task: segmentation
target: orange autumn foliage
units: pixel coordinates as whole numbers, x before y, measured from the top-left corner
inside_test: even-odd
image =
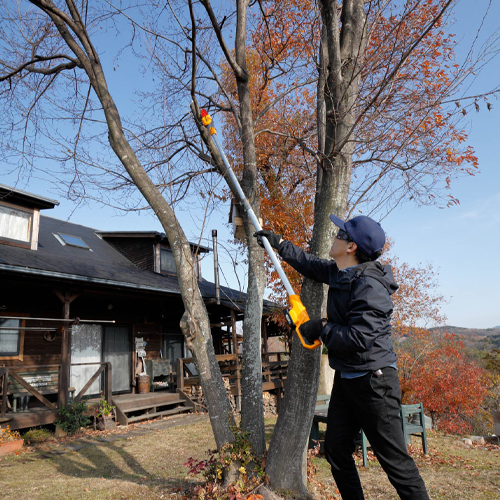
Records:
[[[461,110],[457,107],[448,108],[441,102],[452,94],[460,79],[459,68],[454,64],[453,37],[446,35],[443,24],[439,21],[399,69],[388,86],[385,79],[398,64],[403,54],[419,37],[423,26],[431,20],[445,0],[428,0],[421,2],[410,0],[404,4],[409,7],[402,16],[402,9],[369,12],[369,33],[356,108],[358,121],[350,137],[354,143],[353,172],[346,216],[352,216],[368,207],[373,211],[390,208],[403,199],[413,199],[419,203],[434,203],[440,195],[440,189],[450,190],[451,178],[460,174],[474,174],[478,165],[473,149],[466,145],[467,136],[460,126]],[[254,123],[263,225],[305,249],[312,234],[316,183],[316,87],[310,81],[316,70],[316,50],[319,38],[319,27],[310,2],[265,2],[267,16],[255,24],[247,59]],[[457,395],[448,398],[423,391],[423,374],[432,373],[432,365],[439,360],[442,364],[442,376],[435,387],[438,395],[453,379],[458,391],[468,395],[467,379],[458,375],[450,353],[459,354],[458,347],[441,346],[423,326],[441,324],[445,320],[438,309],[444,297],[435,294],[435,276],[432,267],[413,267],[390,255],[390,242],[381,262],[392,265],[399,289],[394,296],[393,326],[404,401],[422,400],[445,430],[464,429],[464,420],[478,403],[481,391],[464,413],[457,413]],[[227,149],[236,171],[242,170],[241,140],[236,121],[226,117],[224,135]],[[268,269],[271,278],[272,300],[286,304],[286,295],[273,269]],[[228,67],[224,74],[224,86],[236,98],[236,86]],[[300,293],[301,277],[285,265],[296,292]],[[480,374],[473,366],[468,374],[475,381],[480,380]],[[459,202],[450,194],[444,197],[448,205]],[[304,44],[305,36],[311,44]]]
[[[478,161],[473,149],[465,144],[468,135],[460,127],[463,109],[459,106],[443,105],[442,101],[449,101],[460,84],[462,72],[455,63],[453,35],[446,36],[441,20],[419,44],[398,71],[390,84],[384,87],[382,82],[398,63],[402,55],[420,35],[422,27],[434,17],[443,4],[444,0],[427,0],[423,2],[407,2],[408,14],[401,19],[400,12],[377,16],[374,12],[370,41],[366,49],[360,94],[358,98],[359,109],[367,111],[361,114],[356,133],[354,182],[351,188],[350,213],[362,202],[377,206],[377,199],[388,201],[387,191],[389,183],[395,181],[401,193],[394,193],[392,204],[404,198],[424,203],[434,203],[440,193],[450,206],[459,202],[451,194],[443,195],[450,187],[452,177],[462,174],[474,175],[478,168]]]
[[[445,0],[428,0],[421,2],[408,0],[405,13],[389,4],[385,10],[369,10],[369,36],[366,48],[359,94],[356,105],[358,122],[351,135],[354,142],[353,170],[347,214],[352,214],[356,210],[390,207],[404,198],[423,203],[437,202],[442,190],[450,189],[451,178],[460,174],[474,174],[479,164],[471,147],[464,145],[468,135],[459,127],[460,110],[452,106],[450,110],[443,107],[441,100],[449,95],[458,83],[458,69],[454,66],[453,36],[446,36],[440,21],[419,44],[387,86],[385,79],[398,63],[404,53],[420,36],[421,28],[435,16]],[[316,185],[316,159],[313,154],[317,149],[316,99],[317,55],[320,27],[315,4],[308,2],[278,2],[274,0],[263,3],[261,15],[255,17],[247,59],[255,133],[255,141],[261,185],[262,212],[265,223],[280,233],[296,235],[299,241],[307,242],[312,229],[312,206]],[[224,129],[225,145],[237,171],[242,168],[241,140],[236,121],[226,116]],[[223,87],[236,104],[236,84],[232,73],[226,65],[222,77]],[[459,203],[452,195],[447,194],[448,204]]]
[[[440,339],[432,350],[424,355],[418,362],[418,369],[414,369],[410,382],[411,391],[408,395],[408,402],[423,402],[426,413],[430,414],[433,421],[433,426],[445,432],[461,434],[472,431],[471,420],[480,408],[488,392],[488,382],[485,370],[466,356],[463,345],[452,336],[447,334],[444,338]]]

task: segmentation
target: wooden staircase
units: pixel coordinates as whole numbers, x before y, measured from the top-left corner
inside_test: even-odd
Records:
[[[116,416],[117,422],[121,425],[127,425],[134,422],[164,416],[187,412],[196,410],[196,404],[183,392],[178,390],[177,393],[173,393],[161,391],[153,392],[145,394],[130,394],[113,396],[113,404],[116,408]]]

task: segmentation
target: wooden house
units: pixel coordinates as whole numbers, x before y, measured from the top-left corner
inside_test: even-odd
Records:
[[[0,393],[1,401],[0,424],[5,421],[13,429],[53,423],[59,408],[70,400],[99,395],[102,390],[106,398],[117,406],[118,420],[124,424],[143,418],[192,408],[194,404],[186,390],[190,380],[197,379],[178,324],[184,309],[168,240],[164,234],[152,231],[106,232],[46,216],[39,213],[57,206],[57,201],[0,185]],[[199,257],[208,252],[208,248],[193,244],[193,261],[198,273],[198,283],[210,317],[215,350],[224,364],[231,360],[238,366],[237,322],[241,321],[246,297],[239,291],[221,286],[218,294],[215,285],[202,278]],[[139,394],[137,373],[145,371],[150,376],[149,393]],[[264,327],[263,351],[266,356],[267,337],[281,334],[273,322]],[[273,304],[265,301],[265,316],[272,312]],[[238,386],[233,383],[232,393],[238,395]]]

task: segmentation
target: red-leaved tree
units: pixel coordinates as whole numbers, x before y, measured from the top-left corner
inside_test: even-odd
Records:
[[[462,343],[455,340],[453,336],[446,334],[433,349],[420,359],[418,363],[418,369],[414,370],[410,380],[407,395],[408,402],[422,401],[425,409],[431,416],[433,428],[452,433],[463,434],[472,430],[472,419],[478,411],[488,391],[488,385],[485,370],[473,360],[467,357]]]

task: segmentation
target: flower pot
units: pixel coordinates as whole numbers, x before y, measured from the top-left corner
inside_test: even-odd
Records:
[[[17,439],[19,440],[10,441],[2,443],[0,443],[0,456],[19,451],[22,447],[24,443],[24,439]]]
[[[140,394],[149,393],[150,391],[150,377],[147,375],[137,376],[137,383],[138,393]]]

